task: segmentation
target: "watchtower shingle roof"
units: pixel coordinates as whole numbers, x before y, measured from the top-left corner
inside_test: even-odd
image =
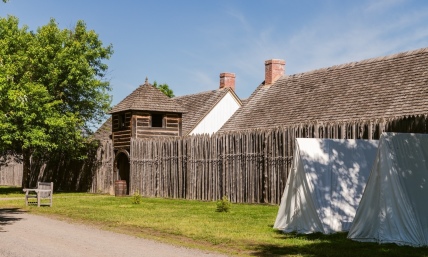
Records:
[[[145,84],[141,85],[129,95],[119,103],[109,112],[110,114],[128,110],[156,111],[163,112],[182,113],[186,110],[172,98],[170,98],[164,94],[158,89],[146,82]]]
[[[283,76],[271,86],[260,85],[250,97],[247,103],[236,112],[220,131],[240,130],[312,123],[338,123],[358,121],[392,120],[409,116],[428,115],[428,47],[418,50],[406,52],[388,56],[360,61],[288,76]]]

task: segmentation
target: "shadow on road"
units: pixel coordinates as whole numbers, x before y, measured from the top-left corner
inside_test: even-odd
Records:
[[[3,232],[7,232],[3,230],[6,225],[10,225],[17,221],[21,220],[23,218],[18,218],[16,214],[26,213],[18,208],[0,208],[0,233]]]

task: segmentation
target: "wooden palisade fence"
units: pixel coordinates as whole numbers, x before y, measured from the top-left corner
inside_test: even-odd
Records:
[[[22,163],[17,163],[19,162],[12,161],[6,165],[0,166],[0,185],[17,186],[21,186],[22,182],[23,171],[23,167]]]
[[[398,122],[393,120],[389,121],[358,122],[337,124],[320,124],[300,125],[264,130],[240,131],[220,134],[161,139],[139,139],[131,141],[130,157],[130,194],[138,190],[143,196],[158,197],[179,198],[211,201],[220,199],[226,194],[232,202],[247,203],[265,203],[276,204],[280,202],[292,161],[295,141],[296,137],[352,139],[378,139],[383,131],[427,133],[426,117],[412,117],[403,119]]]
[[[92,182],[90,192],[95,193],[105,193],[114,194],[114,183],[113,170],[114,154],[112,142],[111,140],[102,140],[96,154],[96,163],[94,171],[92,175]]]
[[[210,201],[219,199],[226,194],[234,202],[257,203],[278,203],[282,192],[278,189],[284,187],[291,161],[294,142],[290,140],[292,131],[286,130],[273,130],[271,131],[254,131],[208,136],[209,135],[187,137],[178,139],[133,140],[131,144],[131,186],[131,191],[139,191],[142,195],[163,197],[193,199]]]

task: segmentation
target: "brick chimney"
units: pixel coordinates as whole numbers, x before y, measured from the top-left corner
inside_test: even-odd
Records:
[[[275,83],[280,77],[284,75],[285,71],[285,62],[284,60],[276,59],[272,59],[270,60],[266,60],[265,63],[265,85],[269,85]]]
[[[230,88],[234,90],[235,92],[235,74],[233,73],[221,73],[220,76],[220,89],[225,88]]]

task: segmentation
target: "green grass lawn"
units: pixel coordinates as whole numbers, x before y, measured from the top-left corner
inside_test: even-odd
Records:
[[[109,230],[186,246],[217,251],[229,254],[247,256],[428,256],[428,248],[401,247],[390,244],[361,243],[348,240],[345,233],[341,233],[327,236],[318,233],[309,235],[283,234],[272,228],[277,212],[278,206],[263,205],[233,204],[229,213],[216,213],[216,202],[208,202],[154,198],[143,198],[141,204],[133,204],[133,197],[117,197],[106,195],[79,193],[54,193],[53,207],[39,207],[34,206],[26,207],[23,199],[24,195],[19,188],[0,187],[0,198],[10,198],[10,200],[0,200],[0,217],[2,208],[20,208],[31,213],[40,214],[92,225]]]

